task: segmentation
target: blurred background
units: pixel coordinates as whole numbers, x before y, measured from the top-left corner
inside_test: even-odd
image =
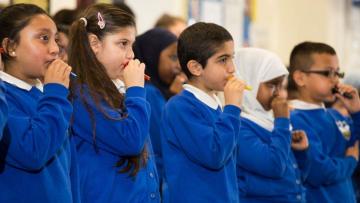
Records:
[[[351,70],[360,70],[360,0],[247,0],[129,0],[125,1],[121,0],[6,0],[0,0],[0,5],[4,6],[16,3],[31,3],[39,5],[46,10],[52,15],[62,9],[68,9],[83,8],[92,3],[115,3],[119,2],[126,3],[133,11],[136,17],[138,33],[139,34],[153,27],[158,18],[165,13],[181,17],[185,19],[188,25],[198,21],[214,22],[223,26],[229,30],[233,36],[237,47],[251,46],[255,47],[259,47],[271,50],[279,54],[285,64],[288,64],[289,55],[292,48],[297,44],[303,41],[317,41],[327,43],[335,48],[340,59],[341,69],[347,72]]]

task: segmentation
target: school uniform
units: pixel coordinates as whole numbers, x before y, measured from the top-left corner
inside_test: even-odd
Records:
[[[154,151],[155,158],[158,174],[164,174],[163,173],[163,166],[161,146],[161,142],[160,129],[162,128],[161,123],[161,115],[166,103],[166,99],[165,98],[157,87],[150,83],[146,83],[145,86],[146,95],[146,99],[149,103],[151,108],[150,127],[149,132]],[[162,179],[162,175],[160,176]]]
[[[166,102],[174,94],[169,91],[170,85],[163,82],[159,74],[159,62],[162,51],[177,41],[177,37],[168,30],[161,28],[153,28],[138,36],[137,36],[133,47],[135,56],[138,59],[146,65],[145,72],[152,78],[145,83],[146,99],[149,103],[151,107],[150,124],[150,131],[149,131],[151,142],[153,146],[157,169],[162,191],[167,187],[162,184],[166,184],[166,180],[163,179],[163,169],[161,145],[160,127],[161,114]]]
[[[305,197],[305,189],[302,184],[303,178],[306,177],[306,172],[301,173],[300,169],[308,171],[310,167],[310,162],[308,156],[308,150],[304,151],[291,151],[291,136],[289,118],[276,118],[274,122],[274,127],[273,131],[269,131],[261,126],[246,118],[242,118],[241,136],[239,140],[237,163],[237,173],[239,188],[240,202],[277,202],[306,202]]]
[[[8,108],[5,95],[5,87],[1,79],[0,80],[0,140],[2,139],[3,131],[3,129],[7,121],[8,115]]]
[[[237,51],[235,55],[235,61],[237,69],[237,76],[245,81],[248,85],[252,87],[252,91],[245,91],[244,94],[241,118],[241,135],[238,142],[237,167],[237,177],[239,188],[239,194],[240,202],[249,203],[260,203],[264,202],[285,203],[306,202],[305,195],[305,189],[302,184],[310,165],[308,154],[309,149],[301,151],[293,151],[291,148],[292,137],[290,128],[290,120],[286,117],[280,117],[274,118],[272,111],[266,111],[257,99],[258,92],[260,84],[282,76],[288,75],[288,71],[278,56],[266,50],[254,48],[242,48]]]
[[[169,197],[169,202],[239,202],[236,179],[236,148],[237,142],[240,132],[240,108],[232,105],[226,105],[222,111],[218,98],[210,96],[201,90],[191,85],[184,85],[185,90],[170,99],[166,105],[163,113],[162,122],[163,127],[161,132],[162,140],[163,159],[166,179],[168,184],[167,197]]]
[[[311,104],[299,100],[295,100],[290,104],[295,108],[291,114],[291,120],[294,128],[303,130],[307,133],[312,150],[309,151],[312,158],[312,166],[305,183],[307,191],[307,202],[334,202],[351,203],[356,202],[353,187],[351,181],[351,177],[357,164],[356,159],[351,156],[346,156],[345,153],[347,148],[352,145],[357,138],[355,135],[360,131],[360,112],[351,115],[354,125],[349,125],[346,118],[334,109],[327,109],[322,106]]]
[[[89,95],[89,89],[83,84],[83,95],[80,95],[80,89],[76,88],[73,100],[74,110],[74,122],[72,126],[77,146],[80,171],[80,189],[82,202],[105,202],[109,203],[128,202],[160,202],[159,185],[151,144],[148,134],[149,128],[150,108],[145,99],[145,90],[141,87],[131,87],[126,90],[125,99],[126,112],[123,112],[119,109],[114,109],[105,104],[104,100],[100,100],[101,110],[96,107],[94,101]],[[118,172],[124,167],[116,167],[115,165],[122,157],[129,156],[136,156],[140,154],[145,146],[149,155],[146,165],[141,168],[135,177],[131,177],[129,172],[122,173]],[[125,89],[121,81],[115,81],[114,83],[122,92]],[[96,137],[93,137],[93,127],[91,118],[94,121]],[[124,113],[128,113],[125,118],[121,118]],[[88,108],[94,113],[88,113]],[[106,113],[107,117],[103,114]]]
[[[7,90],[5,94],[8,102],[9,110],[9,115],[0,146],[1,155],[0,164],[0,202],[52,202],[56,203],[73,202],[78,202],[78,174],[76,162],[75,147],[70,138],[68,130],[72,109],[71,103],[66,99],[69,93],[68,89],[61,85],[53,83],[43,85],[39,82],[37,86],[32,86],[8,74],[1,72],[0,75],[5,84]]]

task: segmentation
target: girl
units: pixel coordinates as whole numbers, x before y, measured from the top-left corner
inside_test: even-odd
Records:
[[[304,168],[308,167],[308,163],[305,158],[308,146],[306,135],[301,132],[297,132],[292,136],[290,132],[289,115],[289,108],[283,93],[283,84],[288,73],[286,68],[278,57],[272,53],[264,50],[252,48],[245,48],[236,53],[235,59],[238,70],[238,75],[252,86],[254,90],[245,92],[241,117],[241,135],[238,144],[237,171],[240,198],[240,202],[304,202],[304,189],[301,183],[301,175],[298,168]],[[292,138],[299,142],[292,142]],[[300,158],[298,163],[295,158]],[[293,147],[294,153],[291,150]]]
[[[151,141],[154,147],[154,150],[158,173],[160,174],[160,182],[162,182],[162,159],[160,135],[160,116],[167,100],[172,96],[181,91],[183,82],[185,82],[185,77],[180,74],[181,69],[177,57],[177,37],[165,29],[156,28],[158,29],[152,29],[137,37],[134,46],[134,50],[135,56],[147,65],[146,72],[151,78],[151,80],[145,84],[146,94],[146,98],[151,107],[150,134]]]
[[[71,103],[67,99],[68,94],[69,76],[71,69],[68,65],[58,59],[57,32],[56,25],[42,8],[29,4],[17,4],[5,8],[0,14],[0,37],[1,45],[5,52],[2,56],[5,69],[0,76],[4,82],[7,90],[5,94],[9,107],[9,117],[0,146],[1,152],[0,171],[0,202],[78,202],[76,178],[77,169],[74,154],[75,149],[70,140],[68,130],[72,109]],[[43,83],[38,80],[42,79]]]
[[[76,139],[80,170],[81,198],[83,202],[159,202],[158,182],[156,169],[152,154],[152,149],[148,134],[149,129],[150,107],[145,99],[144,80],[144,71],[145,65],[134,59],[134,54],[132,48],[136,33],[134,20],[132,16],[111,5],[105,4],[97,4],[86,9],[79,20],[75,21],[70,31],[69,61],[78,76],[71,86],[71,90],[74,108],[73,131]],[[121,83],[125,83],[126,93],[122,94],[118,90]],[[116,80],[122,77],[122,81]]]

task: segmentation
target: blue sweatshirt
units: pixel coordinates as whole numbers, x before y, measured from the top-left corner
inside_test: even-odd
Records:
[[[0,202],[38,202],[51,203],[79,202],[78,189],[78,174],[75,153],[75,147],[70,139],[68,131],[69,123],[72,111],[71,103],[67,99],[69,91],[63,86],[59,84],[48,84],[44,85],[42,93],[37,87],[32,87],[26,83],[2,72],[1,77],[5,81],[6,89],[6,97],[9,108],[9,113],[8,122],[5,127],[3,140],[0,145],[1,154],[0,167]]]
[[[171,98],[165,107],[162,119],[162,144],[165,178],[168,183],[168,188],[166,196],[170,198],[169,202],[193,203],[208,202],[239,202],[236,178],[236,147],[240,129],[240,110],[237,106],[227,105],[222,113],[220,106],[216,109],[210,107],[205,103],[196,98],[192,92],[185,90],[179,94]]]
[[[150,135],[151,141],[154,151],[155,158],[157,170],[159,175],[160,181],[161,182],[163,174],[162,152],[161,151],[161,138],[160,134],[161,124],[161,115],[166,103],[166,99],[165,98],[161,93],[159,89],[152,84],[150,83],[146,83],[145,87],[146,93],[146,99],[149,103],[151,108],[150,125]]]
[[[304,171],[308,171],[311,163],[307,157],[309,149],[305,151],[291,151],[291,135],[288,118],[276,118],[274,122],[274,128],[272,132],[245,118],[241,118],[242,125],[240,130],[241,134],[238,144],[237,169],[237,173],[240,198],[240,202],[249,202],[253,203],[270,202],[278,203],[282,202],[287,203],[294,202],[305,202],[305,189],[302,185],[303,178],[306,176],[306,173],[301,174],[299,169],[303,169]],[[295,159],[298,158],[299,162]]]
[[[103,111],[113,118],[119,118],[123,112],[119,109],[113,109],[101,101],[101,111],[96,107],[94,102],[89,95],[88,90],[85,86],[83,96],[89,105],[89,108],[93,111],[93,115],[89,114],[79,94],[79,91],[76,92],[73,102],[74,108],[74,122],[72,127],[77,144],[77,148],[80,172],[81,198],[82,202],[90,203],[94,202],[98,203],[103,202],[109,203],[146,202],[160,202],[159,186],[155,163],[152,154],[152,148],[148,133],[149,128],[150,108],[145,99],[145,92],[144,88],[138,87],[131,87],[127,89],[125,97],[125,104],[128,116],[120,120],[114,120],[104,116]],[[141,152],[146,144],[149,156],[146,166],[140,169],[135,178],[131,177],[128,173],[122,173],[118,172],[121,168],[115,166],[121,157],[128,156],[138,156]],[[94,144],[93,134],[92,117],[96,125],[96,141]]]
[[[7,121],[8,115],[8,108],[5,95],[5,88],[3,83],[1,79],[0,80],[0,141],[1,139],[3,134],[3,130],[5,125]]]
[[[346,150],[353,142],[357,138],[354,138],[355,132],[359,130],[360,116],[360,112],[352,115],[353,120],[355,125],[348,126],[347,121],[340,113],[333,109],[318,108],[306,110],[296,109],[291,113],[291,121],[295,129],[303,129],[307,134],[311,146],[310,155],[312,165],[308,176],[305,182],[307,190],[307,201],[316,203],[321,202],[340,203],[352,203],[356,202],[351,181],[351,177],[357,164],[355,157],[345,155]],[[347,130],[346,129],[351,130],[351,137]]]

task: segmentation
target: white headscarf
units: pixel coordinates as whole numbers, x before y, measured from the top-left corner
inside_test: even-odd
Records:
[[[245,81],[248,85],[252,87],[252,91],[244,91],[244,95],[241,116],[247,118],[252,121],[256,123],[266,129],[272,132],[274,125],[274,119],[272,111],[266,111],[258,101],[256,98],[260,83],[268,81],[281,76],[288,75],[288,70],[284,65],[279,57],[275,54],[266,50],[255,48],[242,48],[236,52],[235,56],[236,72],[236,76],[241,79]]]

